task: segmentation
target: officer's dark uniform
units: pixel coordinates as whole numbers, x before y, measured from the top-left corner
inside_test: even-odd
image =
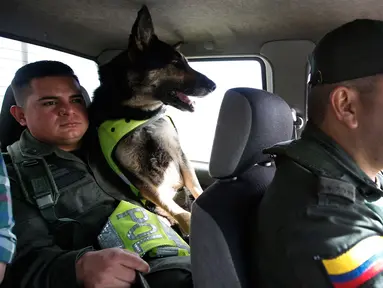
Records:
[[[300,139],[287,144],[277,145],[265,152],[276,156],[277,172],[259,208],[256,238],[257,266],[257,275],[261,287],[383,287],[383,211],[381,183],[383,183],[381,175],[377,175],[376,183],[370,179],[341,147],[309,121]],[[379,21],[359,20],[328,33],[319,43],[314,53],[312,84],[333,83],[383,73],[383,61],[380,55],[383,48],[383,22]],[[371,47],[373,43],[380,48]]]
[[[13,263],[8,270],[7,283],[13,287],[76,287],[75,261],[84,253],[90,249],[98,249],[97,237],[105,223],[116,207],[120,200],[126,200],[138,205],[128,187],[108,166],[98,145],[97,136],[88,134],[82,150],[72,153],[66,152],[40,142],[33,138],[28,131],[24,131],[17,146],[24,155],[44,157],[51,171],[60,195],[56,200],[55,211],[56,217],[63,220],[53,224],[48,223],[36,205],[34,199],[28,199],[29,195],[24,195],[14,168],[10,162],[7,166],[11,184],[15,223],[14,232],[18,238],[16,255]],[[151,273],[146,276],[151,288],[162,287],[192,287],[190,257],[167,257],[162,259],[148,261],[151,266]],[[42,187],[37,179],[28,189]],[[49,219],[53,210],[47,209],[43,211]],[[64,218],[75,220],[79,223],[70,221]]]

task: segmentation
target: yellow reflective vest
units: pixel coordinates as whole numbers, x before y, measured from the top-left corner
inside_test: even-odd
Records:
[[[98,237],[98,241],[102,249],[116,247],[127,249],[140,255],[141,257],[145,255],[151,257],[182,256],[186,256],[190,255],[190,248],[186,242],[170,227],[159,217],[155,214],[137,205],[122,200],[118,206],[109,218],[107,223]]]
[[[100,143],[101,149],[105,157],[108,164],[113,170],[123,181],[129,185],[132,191],[139,197],[139,191],[127,178],[122,172],[118,166],[113,159],[114,151],[121,139],[139,127],[144,125],[151,119],[141,120],[133,120],[127,121],[124,119],[120,119],[118,120],[109,120],[102,123],[98,129],[98,135]]]
[[[170,227],[158,216],[143,208],[134,204],[122,200],[116,209],[109,218],[107,223],[98,237],[101,248],[121,247],[137,253],[142,256],[147,255],[151,257],[180,256],[190,255],[190,249],[187,243]],[[123,119],[117,120],[109,120],[102,123],[98,130],[100,145],[107,162],[113,170],[123,181],[129,185],[131,189],[141,200],[145,205],[145,200],[141,197],[138,189],[127,179],[113,159],[113,155],[118,143],[125,137],[136,129],[145,125],[153,119],[127,121]],[[174,124],[169,116],[163,116],[169,121]]]
[[[122,172],[116,163],[113,158],[114,152],[119,142],[130,133],[136,129],[145,126],[148,122],[153,120],[153,118],[143,120],[132,120],[128,121],[124,119],[114,120],[109,120],[102,123],[98,129],[98,135],[102,151],[109,165],[113,170],[124,182],[128,184],[133,192],[139,197],[139,191],[129,180]],[[170,116],[164,115],[163,117],[171,123],[175,127],[173,122]],[[160,118],[159,116],[155,121]]]

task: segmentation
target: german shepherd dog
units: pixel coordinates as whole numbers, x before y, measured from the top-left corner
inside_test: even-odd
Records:
[[[194,111],[194,104],[188,96],[202,97],[207,95],[215,89],[215,83],[204,75],[192,69],[185,58],[179,51],[179,44],[173,45],[166,44],[155,35],[151,16],[147,7],[143,6],[139,12],[131,32],[128,48],[105,65],[99,67],[99,73],[100,85],[94,94],[94,98],[89,110],[90,119],[92,123],[98,126],[105,121],[115,119],[142,120],[154,117],[160,113],[167,104],[183,111]],[[189,234],[190,220],[190,213],[182,208],[174,201],[177,191],[185,186],[195,199],[203,192],[194,170],[182,149],[174,126],[162,117],[155,121],[136,129],[121,140],[114,151],[114,157],[117,163],[126,176],[139,190],[142,197],[148,200],[165,212],[166,217],[176,221],[185,235]]]

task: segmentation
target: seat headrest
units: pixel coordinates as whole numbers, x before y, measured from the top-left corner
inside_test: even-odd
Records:
[[[291,140],[293,133],[293,116],[289,105],[280,97],[263,90],[248,88],[235,88],[227,91],[222,102],[219,114],[211,156],[209,170],[211,177],[221,179],[234,177],[243,173],[256,164],[271,160],[268,155],[263,154],[263,150],[277,143],[285,141]]]
[[[15,100],[11,86],[9,86],[6,91],[4,96],[1,110],[0,115],[0,138],[1,148],[0,146],[1,151],[6,151],[6,147],[12,144],[19,139],[22,132],[25,128],[18,123],[10,113],[10,107],[16,104]]]
[[[11,114],[10,111],[11,106],[16,105],[16,103],[13,92],[11,86],[8,86],[4,96],[3,103],[1,108],[0,117],[0,141],[1,145],[0,147],[1,151],[5,151],[7,146],[10,145],[19,140],[22,132],[25,128],[18,123]],[[81,86],[81,91],[87,106],[91,103],[90,97],[85,88]]]

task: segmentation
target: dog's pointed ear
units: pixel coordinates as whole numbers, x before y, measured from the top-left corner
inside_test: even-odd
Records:
[[[139,12],[136,20],[133,26],[132,30],[132,34],[134,38],[136,44],[139,49],[142,50],[147,46],[148,46],[154,34],[154,29],[151,16],[149,11],[146,5],[143,5]]]
[[[180,41],[173,45],[173,48],[178,51],[179,51],[181,47],[184,43],[183,41]]]

